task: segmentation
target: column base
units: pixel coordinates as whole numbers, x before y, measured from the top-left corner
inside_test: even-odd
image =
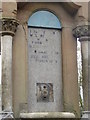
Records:
[[[83,111],[83,113],[82,118],[86,118],[90,119],[90,111]]]
[[[34,119],[38,118],[37,119],[52,118],[75,118],[75,115],[73,113],[65,112],[38,112],[34,113],[20,113],[20,118],[25,118]]]

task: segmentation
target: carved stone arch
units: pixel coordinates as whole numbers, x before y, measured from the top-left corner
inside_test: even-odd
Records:
[[[69,13],[73,14],[73,13],[77,11],[81,6],[75,2],[73,2],[70,0],[66,0],[66,2],[60,2],[60,4],[64,5],[67,11],[68,9]],[[17,5],[18,9],[24,8],[23,7],[27,4],[29,3],[25,2],[17,2]]]
[[[77,2],[72,2],[73,1],[69,0],[70,2],[66,2],[68,3],[64,2],[62,3],[63,7],[72,15],[74,15],[78,10],[81,6],[76,3]]]
[[[47,7],[49,6],[45,7],[47,6],[45,5],[46,6],[42,5],[38,7],[37,8],[38,5],[34,7],[32,11],[31,9],[31,13],[30,11],[29,15],[27,15],[26,21],[28,21],[28,20],[35,12],[42,11],[46,11],[50,12],[55,15],[61,24],[61,27],[63,23],[62,22],[56,11],[54,9]],[[28,3],[24,3],[24,2],[20,4],[18,2],[18,10],[21,9],[23,9],[27,4],[28,6]],[[44,4],[43,2],[42,4]],[[32,4],[32,3],[31,2],[31,4]]]
[[[35,1],[32,5],[32,2],[26,3],[28,2],[21,2],[19,3],[18,1],[17,6],[17,10],[18,12],[17,19],[19,15],[20,10],[21,12],[22,10],[24,14],[28,14],[27,15],[27,16],[25,15],[25,19],[22,20],[22,16],[21,18],[19,17],[20,18],[20,22],[24,22],[23,23],[27,22],[30,16],[35,12],[41,10],[46,10],[51,12],[58,17],[59,21],[60,21],[62,26],[68,26],[65,24],[70,23],[67,25],[72,24],[74,23],[74,18],[73,20],[74,14],[75,16],[77,12],[80,7],[80,6],[72,2],[67,3],[69,2],[59,2],[57,5],[57,2],[53,3],[46,3],[47,2],[43,3],[45,2],[38,3],[36,4],[40,4],[36,6],[35,3]],[[25,11],[27,8],[28,12]],[[30,4],[31,10],[29,7]],[[50,5],[52,4],[52,6]],[[33,5],[33,7],[31,6]],[[60,8],[59,6],[60,4]],[[57,7],[58,5],[58,9]]]

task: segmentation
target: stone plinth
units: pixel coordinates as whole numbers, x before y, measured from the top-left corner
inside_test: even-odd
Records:
[[[83,111],[83,113],[82,118],[86,118],[84,119],[88,118],[88,120],[90,119],[90,111]]]
[[[37,112],[35,113],[20,113],[20,118],[25,118],[34,119],[38,118],[36,119],[42,119],[49,118],[47,119],[54,118],[75,118],[75,115],[73,113],[65,112]]]

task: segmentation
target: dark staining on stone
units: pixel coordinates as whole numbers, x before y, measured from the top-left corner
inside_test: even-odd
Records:
[[[48,60],[45,61],[48,62]]]
[[[33,48],[31,47],[33,46],[29,45],[30,48]]]
[[[34,52],[37,53],[36,49]]]
[[[39,53],[43,53],[41,50]]]
[[[37,44],[37,42],[34,43]]]
[[[37,30],[34,30],[34,34],[36,31]]]
[[[40,37],[44,37],[45,36],[41,34]]]
[[[38,61],[37,57],[35,61],[37,62]]]
[[[36,58],[36,56],[35,55],[31,55],[31,58]]]
[[[2,105],[2,109],[4,110],[4,105]]]
[[[34,29],[34,34],[36,32]]]
[[[31,34],[31,29],[30,32]]]
[[[43,55],[42,58],[48,58],[48,56],[47,55]]]
[[[36,39],[39,40],[39,39],[40,38]]]
[[[46,51],[42,52],[45,54],[46,54]]]
[[[39,62],[44,62],[44,60],[39,60]]]
[[[59,53],[60,52],[56,52],[57,56]]]
[[[42,42],[39,43],[42,44]]]
[[[45,31],[43,31],[43,34],[45,34]]]
[[[40,44],[40,42],[38,41],[36,42],[34,43],[36,44]]]
[[[44,51],[40,51],[39,53],[46,54],[48,52]]]
[[[35,34],[35,37],[37,37],[37,34]]]
[[[33,35],[31,32],[30,34],[31,38]]]
[[[4,78],[6,78],[6,74],[4,72],[2,76]]]
[[[48,39],[45,40],[48,41]]]
[[[57,59],[56,62],[57,64]]]
[[[33,41],[32,42],[33,44]]]
[[[52,33],[55,34],[55,32]]]

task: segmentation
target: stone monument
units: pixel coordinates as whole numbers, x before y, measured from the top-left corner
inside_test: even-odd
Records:
[[[87,46],[89,42],[88,37],[89,39],[88,30],[88,6],[87,2],[83,3],[79,2],[78,3],[70,1],[71,2],[55,2],[55,3],[43,1],[41,2],[22,2],[14,0],[10,4],[7,0],[7,2],[2,2],[2,5],[0,9],[0,17],[1,27],[0,31],[1,39],[1,53],[2,69],[1,67],[2,73],[2,112],[5,111],[5,115],[8,113],[12,114],[13,117],[18,118],[30,118],[28,119],[37,118],[41,119],[50,118],[75,118],[73,117],[80,118],[79,101],[78,85],[77,58],[77,37],[79,37],[82,45],[83,63],[83,67],[85,71],[84,73],[86,77],[84,77],[83,83],[84,93],[84,105],[85,111],[88,111],[89,102],[87,105],[88,98],[87,95],[88,88],[87,90],[88,81],[87,77],[88,73],[87,71],[88,65],[86,64],[88,61],[88,57]],[[35,19],[31,18],[39,11],[49,12],[51,14],[45,18],[38,14]],[[30,17],[35,24],[31,24],[31,22],[28,22]],[[48,19],[47,24],[42,25],[46,19]],[[57,19],[52,18],[54,15]],[[37,26],[38,21],[40,26]]]

